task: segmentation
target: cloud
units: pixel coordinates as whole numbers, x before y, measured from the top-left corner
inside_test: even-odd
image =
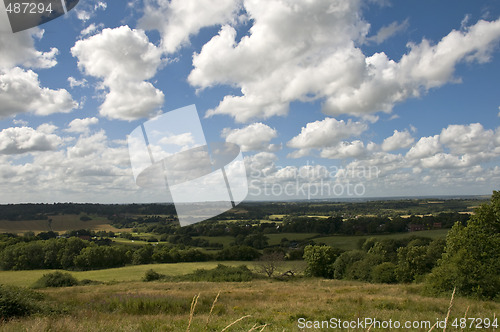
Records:
[[[440,142],[450,148],[450,151],[458,154],[473,153],[490,150],[494,142],[494,134],[493,130],[485,130],[480,123],[475,123],[468,125],[449,125],[447,128],[443,129],[440,135]]]
[[[171,144],[183,147],[185,146],[188,147],[195,144],[195,140],[193,134],[189,132],[188,133],[184,133],[176,135],[171,135],[164,137],[158,141],[158,143],[163,144]]]
[[[396,21],[392,22],[390,25],[380,28],[376,35],[367,38],[367,41],[377,43],[375,44],[380,44],[382,43],[396,34],[406,30],[409,26],[409,20],[407,19],[400,23]]]
[[[16,33],[0,33],[0,61],[0,69],[4,68],[9,69],[18,65],[33,68],[53,68],[57,63],[56,56],[59,52],[57,48],[51,48],[50,51],[42,52],[35,49],[34,44],[34,39],[41,39],[45,31],[38,28],[34,28]]]
[[[14,127],[3,129],[0,133],[0,154],[10,155],[21,154],[30,152],[45,151],[49,151],[54,150],[62,143],[62,139],[58,136],[52,133],[54,127],[41,126],[36,129],[22,126],[24,127]]]
[[[165,94],[146,81],[154,76],[162,64],[162,51],[150,42],[145,33],[140,30],[133,30],[126,26],[113,29],[105,29],[100,33],[83,40],[77,41],[71,51],[72,55],[78,59],[78,66],[85,74],[102,79],[103,86],[109,89],[104,101],[100,108],[100,114],[112,119],[132,120],[155,115],[163,103]]]
[[[274,151],[280,147],[269,142],[278,135],[276,130],[262,123],[255,123],[240,129],[235,129],[225,128],[222,132],[221,136],[228,142],[234,143],[240,146],[242,151]]]
[[[69,123],[68,128],[64,130],[68,132],[79,133],[88,133],[90,129],[89,130],[89,126],[94,125],[95,125],[100,121],[95,117],[91,117],[93,118],[88,118],[80,119],[78,118],[73,120]]]
[[[105,11],[107,8],[107,3],[103,1],[86,1],[78,6],[74,11],[76,15],[77,18],[82,21],[85,22],[89,20],[94,17],[97,11],[100,10]]]
[[[441,144],[439,138],[439,134],[434,136],[424,137],[420,138],[418,142],[410,149],[406,155],[407,158],[412,159],[419,159],[429,157],[441,152],[443,148]]]
[[[361,18],[361,1],[335,2],[324,0],[315,0],[298,2],[277,0],[269,0],[264,7],[259,0],[246,0],[244,7],[252,25],[247,35],[238,40],[237,31],[231,25],[224,25],[217,34],[193,56],[193,69],[188,78],[189,83],[200,90],[223,84],[239,88],[242,95],[226,95],[215,108],[207,111],[206,116],[221,114],[231,115],[237,122],[247,122],[254,119],[264,119],[274,116],[287,115],[290,102],[323,100],[323,112],[329,115],[349,114],[361,117],[381,111],[389,113],[395,105],[409,98],[421,96],[429,90],[457,80],[453,76],[457,64],[461,62],[488,62],[491,51],[500,38],[500,20],[490,22],[482,21],[460,31],[453,30],[434,45],[426,38],[418,44],[408,43],[408,52],[398,61],[391,59],[383,52],[366,56],[358,46],[365,41],[370,25]],[[404,26],[404,22],[386,29],[385,35]]]
[[[162,37],[162,48],[168,53],[174,53],[182,46],[189,43],[189,37],[199,32],[201,28],[227,23],[232,21],[235,13],[239,10],[241,0],[145,0],[144,16],[139,20],[138,26],[147,30],[158,30]]]
[[[87,82],[85,79],[79,80],[78,80],[71,76],[69,76],[67,80],[68,80],[69,83],[71,88],[78,87],[83,87],[87,86]]]
[[[101,30],[104,28],[104,24],[98,24],[92,23],[86,28],[81,31],[80,36],[84,37],[95,34],[97,32]]]
[[[31,112],[37,115],[49,115],[55,113],[67,113],[78,106],[78,105],[72,98],[69,92],[64,89],[55,90],[41,87],[37,74],[31,70],[25,70],[18,67],[10,69],[0,70],[0,118],[8,117],[20,113]]]
[[[409,147],[414,141],[414,139],[411,135],[407,130],[400,132],[396,130],[394,130],[394,134],[391,136],[385,139],[384,140],[381,146],[381,147],[383,151],[391,151]]]
[[[4,198],[4,202],[64,202],[69,200],[76,202],[116,203],[127,202],[144,202],[159,201],[158,193],[140,190],[135,184],[133,180],[126,143],[117,144],[110,142],[102,130],[90,136],[84,135],[75,141],[70,141],[65,138],[61,138],[64,144],[60,144],[54,149],[32,152],[32,158],[19,159],[16,155],[1,155],[0,172],[2,179],[0,186],[0,192],[9,192],[9,196]],[[45,125],[43,130],[54,130],[53,126]],[[36,128],[36,135],[40,135],[40,128]],[[46,192],[52,193],[49,197]]]
[[[300,149],[318,148],[334,146],[344,139],[355,136],[358,136],[369,128],[367,125],[361,122],[354,122],[349,119],[346,123],[343,119],[339,121],[333,118],[325,118],[324,120],[312,122],[303,127],[300,134],[291,139],[287,144],[288,147]]]
[[[363,142],[358,140],[351,142],[346,142],[344,141],[337,144],[337,146],[322,149],[320,155],[322,158],[335,159],[359,158],[365,155],[367,152]]]

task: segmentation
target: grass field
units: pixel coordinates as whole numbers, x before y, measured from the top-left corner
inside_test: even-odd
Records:
[[[254,262],[233,261],[213,262],[202,262],[166,264],[159,264],[137,265],[108,269],[88,271],[82,271],[70,272],[73,276],[79,280],[87,279],[104,282],[140,281],[147,270],[152,269],[159,273],[171,276],[176,276],[191,273],[198,269],[211,269],[216,267],[219,263],[232,266],[245,265],[252,267]],[[53,270],[33,270],[31,271],[0,271],[0,283],[8,285],[21,286],[29,287],[44,274],[55,271]]]
[[[245,265],[253,269],[257,263],[245,261],[223,261],[221,262],[211,261],[209,262],[193,262],[166,264],[158,264],[136,265],[117,268],[87,271],[71,271],[70,273],[79,280],[86,279],[103,282],[117,282],[140,281],[144,276],[146,271],[152,269],[157,272],[169,276],[177,276],[191,273],[198,269],[213,269],[219,264],[234,266]],[[0,284],[10,285],[22,287],[29,287],[44,274],[56,271],[54,270],[33,270],[31,271],[0,271]],[[282,268],[283,272],[292,268],[299,273],[305,269],[305,262],[301,261],[291,261],[289,262],[284,262]]]
[[[340,248],[346,250],[350,250],[357,249],[357,245],[361,239],[366,239],[370,237],[374,237],[378,239],[399,239],[408,237],[412,236],[427,237],[434,239],[439,238],[445,238],[447,233],[448,233],[448,229],[441,229],[437,230],[428,230],[415,232],[399,233],[383,235],[375,235],[353,236],[333,236],[313,238],[316,243],[324,243],[328,245]]]
[[[105,231],[122,232],[127,230],[121,230],[114,227],[109,224],[109,220],[103,217],[93,217],[93,219],[88,221],[81,221],[79,215],[67,214],[69,215],[61,215],[49,216],[52,221],[51,225],[52,231],[59,232],[64,232],[68,230],[89,229],[97,231],[101,230]],[[48,220],[36,220],[16,221],[0,220],[0,233],[23,233],[28,231],[32,231],[36,233],[51,231]]]
[[[270,244],[268,245],[276,245],[280,244],[281,240],[281,239],[286,238],[290,241],[297,240],[295,241],[300,241],[311,238],[318,235],[318,233],[281,233],[279,234],[266,234],[266,235],[269,239],[268,243]]]
[[[426,327],[411,331],[428,331],[437,320],[444,321],[448,313],[451,294],[441,298],[431,298],[420,295],[421,286],[417,285],[390,285],[370,284],[333,280],[299,279],[287,282],[264,280],[240,283],[180,282],[132,282],[42,290],[46,297],[44,304],[55,308],[56,313],[22,318],[0,323],[0,331],[64,331],[220,331],[232,324],[226,331],[399,331],[408,329],[388,329],[365,326],[361,328],[339,329],[299,329],[299,318],[308,321],[327,321],[332,318],[344,321],[371,318],[379,321],[420,322]],[[465,316],[494,319],[500,311],[500,302],[485,302],[455,297],[448,318],[450,323]],[[449,326],[445,331],[460,331]],[[481,331],[492,331],[492,329],[481,329]],[[211,308],[218,293],[218,299]],[[195,307],[191,312],[191,302]],[[192,299],[199,294],[197,301]],[[435,327],[434,331],[443,331]]]

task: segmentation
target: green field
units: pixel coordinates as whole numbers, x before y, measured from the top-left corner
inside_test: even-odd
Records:
[[[128,229],[118,229],[110,225],[108,220],[104,217],[95,217],[94,215],[92,220],[84,221],[80,221],[80,215],[68,214],[64,215],[56,215],[48,217],[52,220],[50,227],[48,220],[24,220],[18,221],[0,220],[0,233],[23,233],[28,231],[32,231],[36,233],[42,232],[46,232],[51,230],[55,232],[64,232],[70,230],[89,229],[97,231],[103,230],[104,231],[111,231],[116,232],[131,231]]]
[[[447,233],[448,233],[448,229],[441,229],[437,230],[429,230],[414,232],[400,233],[381,235],[374,235],[352,236],[338,236],[318,237],[313,239],[317,243],[324,243],[328,245],[340,248],[345,250],[349,250],[358,249],[357,246],[361,239],[366,239],[372,237],[379,239],[400,239],[409,237],[413,236],[424,237],[428,237],[433,239],[440,238],[445,238]]]
[[[266,235],[269,239],[269,245],[276,245],[280,244],[281,240],[281,239],[285,238],[289,240],[290,241],[301,241],[314,237],[318,235],[318,233],[281,233],[277,234],[266,234]]]
[[[242,265],[252,266],[253,262],[228,261],[222,262],[215,262],[195,262],[168,264],[154,264],[129,266],[117,268],[88,271],[71,271],[70,273],[79,280],[87,279],[104,282],[140,281],[147,270],[152,269],[159,273],[169,276],[176,276],[191,273],[198,269],[210,269],[214,268],[219,264],[229,265],[233,266]],[[29,287],[44,274],[55,271],[53,270],[34,270],[30,271],[0,271],[0,283],[9,285]]]

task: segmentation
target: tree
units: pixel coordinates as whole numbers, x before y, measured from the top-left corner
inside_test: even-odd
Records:
[[[376,266],[372,269],[371,276],[372,281],[378,283],[395,283],[396,281],[396,275],[395,273],[396,265],[390,262],[385,262]]]
[[[303,257],[307,264],[306,274],[313,276],[327,278],[333,278],[333,265],[338,256],[342,253],[342,250],[330,246],[322,245],[307,245],[304,250],[304,255]]]
[[[494,190],[490,204],[484,204],[477,208],[474,215],[470,219],[466,227],[457,221],[447,236],[445,252],[438,265],[427,278],[427,285],[430,290],[437,293],[442,292],[448,292],[455,288],[458,294],[492,299],[500,295],[500,192]]]
[[[357,250],[352,250],[343,253],[338,257],[333,265],[334,273],[334,279],[344,279],[346,271],[354,262],[362,260],[366,255],[365,251]]]
[[[282,268],[284,261],[284,256],[282,252],[276,252],[267,253],[262,256],[256,264],[255,268],[259,274],[260,273],[267,275],[270,279],[276,271]]]
[[[416,276],[422,275],[430,271],[426,255],[427,251],[427,246],[408,246],[406,247],[402,247],[397,250],[398,254],[398,264],[396,270],[396,277],[399,282],[408,283],[414,281]]]

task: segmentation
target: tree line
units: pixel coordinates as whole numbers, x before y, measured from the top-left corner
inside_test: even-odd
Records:
[[[497,300],[500,296],[500,192],[494,191],[490,203],[481,205],[465,226],[457,221],[449,232],[446,240],[437,239],[415,238],[403,240],[383,240],[379,241],[374,238],[369,238],[362,245],[360,250],[344,251],[328,246],[310,245],[304,248],[304,259],[308,262],[307,273],[312,276],[373,282],[394,283],[424,282],[427,290],[433,293],[448,293],[453,290],[462,295]]]

